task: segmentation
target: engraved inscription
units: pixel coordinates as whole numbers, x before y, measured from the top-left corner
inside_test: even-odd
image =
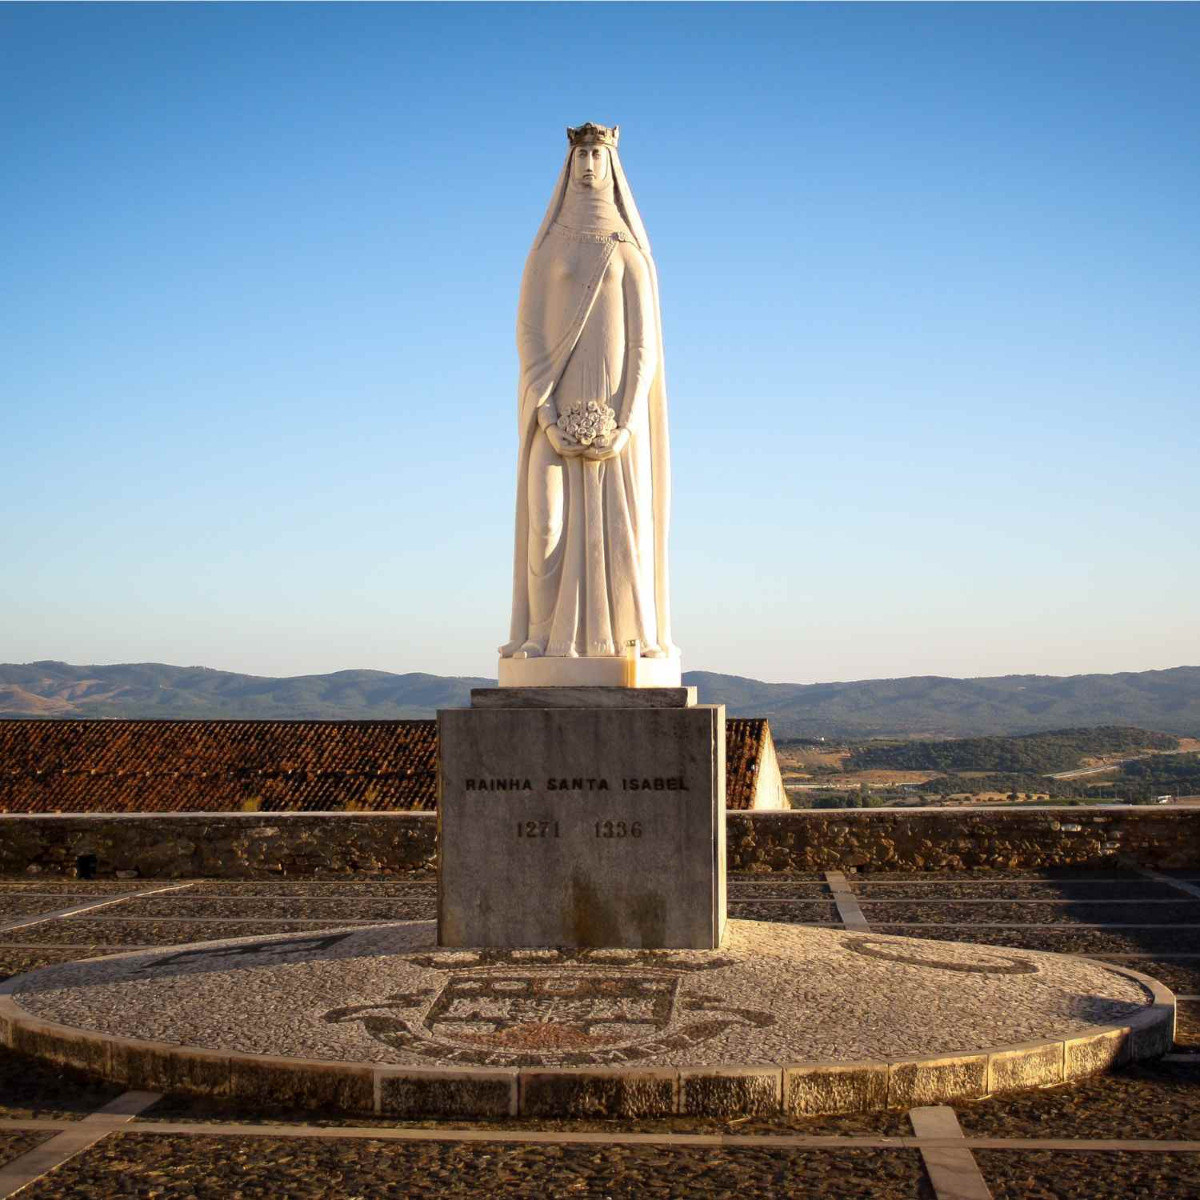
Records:
[[[556,776],[546,778],[542,791],[548,792],[598,792],[615,790],[615,784],[605,777]],[[620,790],[635,792],[648,791],[687,792],[692,790],[684,776],[661,776],[657,777],[628,777],[619,779]],[[533,780],[524,777],[486,778],[471,777],[464,781],[465,792],[517,793],[534,791]]]
[[[539,821],[528,820],[516,822],[517,837],[529,839],[533,838],[560,837],[560,829],[559,822],[546,820]]]
[[[622,820],[596,820],[595,825],[595,837],[600,838],[640,838],[643,833],[642,823],[638,820],[628,823]]]

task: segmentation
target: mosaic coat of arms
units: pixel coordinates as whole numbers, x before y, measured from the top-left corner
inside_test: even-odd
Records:
[[[404,956],[410,964],[446,973],[442,986],[395,994],[378,1003],[340,1007],[323,1015],[328,1022],[361,1021],[369,1036],[391,1048],[431,1059],[495,1066],[586,1065],[637,1061],[707,1041],[734,1024],[769,1025],[776,1019],[768,1012],[731,1006],[722,997],[683,991],[686,978],[733,964],[731,959],[717,958],[704,962],[658,951],[539,951],[482,950],[424,953]]]

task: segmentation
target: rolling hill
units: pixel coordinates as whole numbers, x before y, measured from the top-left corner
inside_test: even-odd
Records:
[[[1063,677],[1027,675],[969,679],[925,677],[800,685],[766,683],[752,679],[700,671],[684,673],[685,682],[698,686],[701,702],[725,702],[731,715],[768,716],[777,737],[977,736],[1014,734],[1104,725],[1128,725],[1188,736],[1200,735],[1200,667],[1179,667],[1167,670]],[[494,685],[489,679],[357,670],[283,678],[261,677],[205,668],[147,664],[79,666],[44,660],[27,664],[0,664],[0,717],[352,719],[405,719],[431,716],[437,708],[467,704],[470,688]]]

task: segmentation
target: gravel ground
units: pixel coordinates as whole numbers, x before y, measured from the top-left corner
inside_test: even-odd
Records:
[[[1200,1140],[1200,1069],[1167,1063],[1149,1063],[1051,1088],[1032,1090],[980,1101],[957,1101],[954,1106],[964,1132],[972,1136],[1062,1138],[1150,1138],[1173,1140]]]
[[[1200,1196],[1200,1154],[1087,1153],[987,1150],[974,1153],[995,1200],[1132,1200],[1143,1197],[1153,1200],[1181,1200]]]
[[[59,1067],[15,1054],[8,1049],[0,1048],[0,1117],[12,1119],[46,1118],[77,1119],[87,1115],[126,1090],[122,1086],[93,1080],[81,1072]]]
[[[1064,927],[1041,929],[975,929],[965,926],[950,928],[930,928],[918,931],[908,927],[897,927],[871,921],[872,931],[934,940],[966,942],[1063,953],[1120,955],[1129,953],[1200,952],[1200,930],[1176,931],[1169,929],[1092,930]],[[1138,970],[1149,970],[1131,959],[1128,965]]]
[[[436,896],[368,897],[355,898],[307,897],[271,898],[267,897],[207,898],[201,895],[190,896],[183,892],[177,896],[151,897],[124,903],[109,910],[111,916],[138,917],[165,920],[173,917],[206,918],[286,918],[294,920],[388,920],[433,918],[436,914]]]
[[[6,1132],[0,1133],[0,1165],[6,1164],[31,1150],[55,1134],[49,1132],[27,1131],[23,1132]]]
[[[231,926],[218,920],[211,922],[182,922],[166,920],[97,920],[81,917],[34,926],[20,931],[20,942],[51,946],[57,943],[115,946],[165,946],[235,937],[263,936],[339,928],[337,921],[317,922],[311,921],[265,924],[248,923]]]
[[[874,926],[901,922],[957,922],[965,924],[992,923],[1027,924],[1031,923],[1066,924],[1136,923],[1150,925],[1200,924],[1200,901],[1161,904],[1131,905],[1126,903],[1073,905],[1053,904],[957,903],[949,902],[942,904],[868,903],[863,907],[864,914]]]
[[[820,1196],[824,1200],[933,1198],[916,1151],[821,1152],[702,1147],[405,1143],[257,1138],[159,1137],[119,1133],[72,1160],[23,1193],[24,1198],[96,1200],[111,1197],[227,1199],[314,1200],[386,1197],[473,1197],[494,1193],[510,1197],[671,1197]]]
[[[982,900],[1031,899],[1101,900],[1152,899],[1183,900],[1181,893],[1169,885],[1151,881],[1109,884],[1101,883],[1057,883],[1047,882],[1029,883],[1007,882],[957,884],[952,882],[938,883],[933,885],[868,883],[854,881],[854,890],[862,899],[879,900],[937,900],[976,899]]]

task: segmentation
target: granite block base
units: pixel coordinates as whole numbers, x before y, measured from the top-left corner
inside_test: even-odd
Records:
[[[723,706],[660,706],[643,708],[591,707],[479,707],[439,712],[440,762],[438,937],[442,947],[578,947],[711,949],[719,946],[726,917],[725,860],[725,718]]]

